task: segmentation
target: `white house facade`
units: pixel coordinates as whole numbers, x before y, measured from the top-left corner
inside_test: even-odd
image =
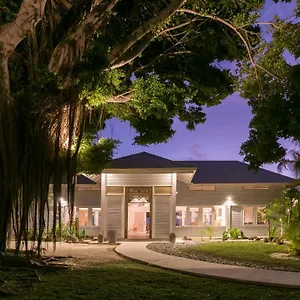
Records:
[[[102,174],[88,178],[81,174],[78,178],[75,197],[75,215],[79,220],[80,228],[85,229],[88,235],[95,236],[101,232],[106,238],[108,230],[116,230],[119,239],[141,239],[145,238],[164,239],[168,238],[169,233],[174,232],[177,237],[198,237],[206,234],[208,228],[213,228],[216,236],[221,237],[225,230],[231,228],[239,228],[248,236],[266,236],[268,228],[261,211],[269,202],[277,197],[281,196],[283,187],[289,184],[293,179],[276,173],[261,169],[256,173],[248,170],[248,165],[237,161],[173,161],[144,152],[115,159],[107,169],[103,170]],[[63,220],[68,223],[68,207],[63,207]]]

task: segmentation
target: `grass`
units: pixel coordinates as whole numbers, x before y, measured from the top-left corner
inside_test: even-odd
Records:
[[[58,273],[52,273],[42,274],[42,283],[34,283],[32,288],[24,288],[16,286],[15,291],[18,295],[6,299],[34,300],[57,299],[87,299],[91,300],[96,299],[108,299],[110,300],[119,299],[199,299],[203,300],[208,299],[275,299],[279,298],[290,299],[300,299],[300,290],[275,287],[258,286],[215,279],[200,277],[196,277],[159,269],[127,261],[106,263],[101,266],[62,271]]]
[[[284,269],[294,271],[300,271],[300,260],[287,260],[274,258],[270,257],[270,254],[275,253],[289,253],[288,245],[281,245],[258,242],[219,242],[217,243],[212,243],[200,244],[195,246],[178,248],[180,251],[189,254],[195,255],[201,259],[201,257],[213,258],[223,263],[230,262],[238,262],[244,265],[271,268]]]

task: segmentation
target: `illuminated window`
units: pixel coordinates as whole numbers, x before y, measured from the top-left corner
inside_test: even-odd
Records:
[[[176,226],[184,226],[188,225],[186,223],[186,207],[184,206],[177,206],[176,209]]]
[[[254,213],[254,207],[244,207],[243,212],[243,224],[246,225],[253,225]]]
[[[92,208],[92,226],[100,226],[101,224],[101,208]]]
[[[203,208],[203,224],[206,225],[212,225],[212,209],[211,207],[209,208]]]
[[[259,225],[266,224],[267,222],[266,218],[265,220],[265,215],[263,211],[262,210],[266,207],[257,207],[256,220],[256,224]]]
[[[88,226],[88,208],[79,208],[79,226]]]
[[[219,227],[221,226],[225,226],[225,207],[223,206],[215,206],[215,211],[216,215],[215,218],[216,222],[215,226]]]
[[[195,226],[199,225],[199,208],[189,208],[190,214],[190,224],[188,225]]]

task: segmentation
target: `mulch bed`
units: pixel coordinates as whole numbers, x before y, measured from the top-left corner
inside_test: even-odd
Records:
[[[181,243],[176,243],[173,245],[170,243],[151,243],[147,245],[147,249],[167,255],[171,255],[191,259],[220,264],[225,264],[239,266],[253,267],[255,268],[266,269],[286,271],[299,272],[299,270],[296,270],[287,266],[283,266],[267,265],[257,264],[254,262],[244,262],[232,261],[228,259],[207,256],[201,253],[194,253],[184,252],[180,250],[192,246],[196,244],[192,242],[185,242]]]

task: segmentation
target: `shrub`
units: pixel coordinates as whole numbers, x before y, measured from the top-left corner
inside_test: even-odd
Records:
[[[205,231],[203,230],[201,230],[199,231],[201,240],[202,242],[204,239]]]
[[[237,228],[231,228],[223,232],[223,240],[231,238],[234,239],[243,239],[244,237],[244,232]]]
[[[169,234],[169,242],[172,244],[174,244],[176,240],[176,237],[175,232],[174,234],[173,232]]]
[[[216,228],[212,226],[211,226],[210,225],[207,229],[207,231],[210,241],[215,234],[216,230]]]

